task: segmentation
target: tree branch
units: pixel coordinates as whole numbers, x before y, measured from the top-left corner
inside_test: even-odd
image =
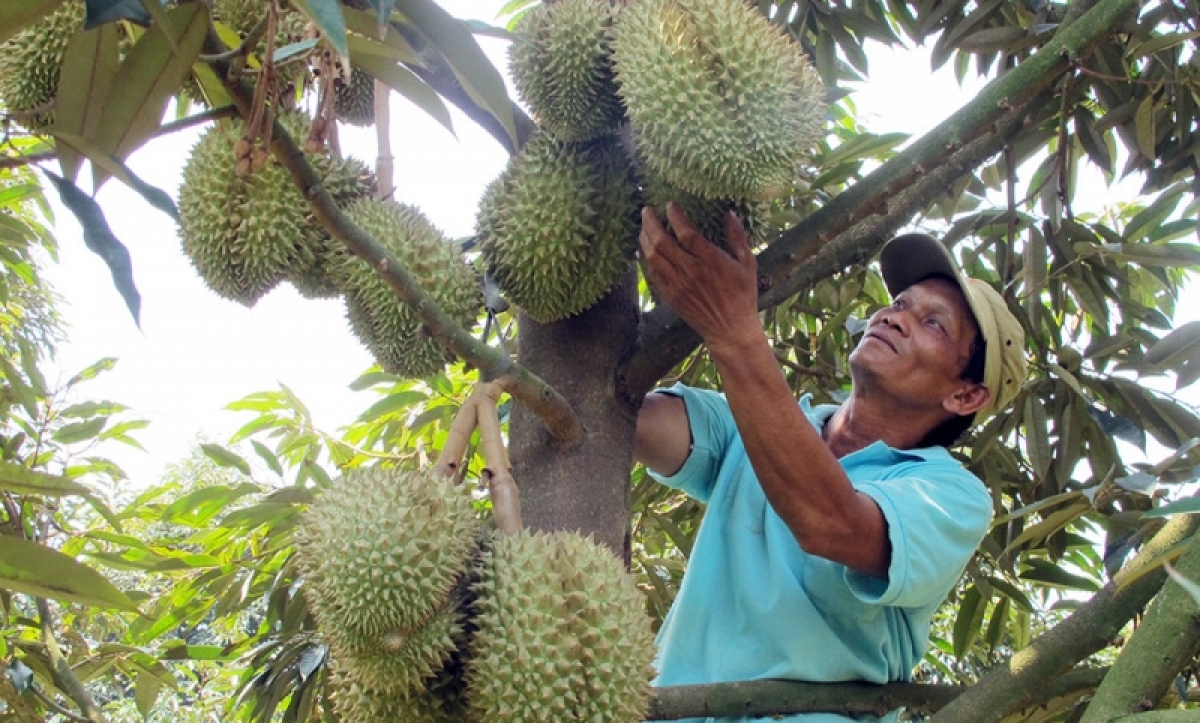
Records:
[[[1052,680],[1084,658],[1106,647],[1132,617],[1144,608],[1162,586],[1167,574],[1161,568],[1142,574],[1162,552],[1192,535],[1200,526],[1195,515],[1179,515],[1168,522],[1142,549],[1136,558],[1109,583],[1067,618],[983,677],[979,682],[930,719],[928,723],[993,723],[1009,712],[1028,706],[1042,683]]]
[[[950,164],[961,164],[968,158],[961,151],[969,147],[978,152],[994,148],[956,174],[946,174],[941,184],[952,181],[1003,148],[1001,127],[1014,121],[1013,109],[1027,107],[1051,87],[1078,57],[1100,42],[1122,18],[1139,6],[1138,0],[1103,0],[1068,27],[1064,27],[1047,45],[1016,68],[989,84],[975,99],[922,138],[791,229],[758,256],[759,270],[767,288],[760,301],[760,308],[768,308],[854,262],[866,262],[882,245],[890,233],[905,223],[910,212],[897,208],[898,197],[918,198],[917,187],[931,189],[927,176]],[[698,345],[700,339],[680,321],[670,308],[661,305],[644,317],[643,345],[620,370],[624,392],[632,398],[639,397]],[[872,227],[877,237],[862,233]]]
[[[812,683],[777,679],[716,684],[655,687],[646,720],[674,720],[696,717],[715,717],[768,716],[813,712],[830,712],[848,715],[865,714],[881,716],[891,709],[902,708],[929,714],[940,710],[968,690],[970,686],[906,683],[891,683],[884,685],[854,682],[840,683]],[[1084,668],[1072,671],[1043,689],[1031,705],[1038,705],[1055,698],[1079,694],[1096,688],[1108,672],[1108,668]]]
[[[1124,715],[1144,711],[1147,706],[1155,707],[1167,692],[1180,670],[1191,662],[1200,644],[1200,619],[1197,615],[1197,602],[1181,585],[1168,581],[1113,665],[1113,672],[1098,689],[1080,723],[1102,723]],[[1177,571],[1187,579],[1200,579],[1200,535],[1196,535],[1177,565]]]
[[[322,185],[316,172],[305,158],[303,151],[276,119],[271,136],[271,149],[275,157],[287,170],[309,204],[322,228],[344,243],[351,252],[368,263],[393,290],[399,299],[415,310],[425,326],[440,344],[479,370],[483,381],[503,379],[507,391],[546,423],[549,434],[557,440],[570,443],[582,437],[582,428],[566,400],[546,383],[515,363],[505,354],[475,339],[438,306],[409,273],[382,245],[351,220],[337,205]],[[223,81],[240,114],[245,117],[251,113],[252,93],[245,80],[231,78],[227,61],[213,61],[211,65]],[[205,45],[215,55],[220,54],[221,41],[211,31]]]
[[[38,597],[36,603],[41,623],[42,639],[55,685],[74,701],[87,720],[93,723],[105,723],[106,719],[82,683],[75,675],[61,650],[53,633],[53,620],[47,599]]]

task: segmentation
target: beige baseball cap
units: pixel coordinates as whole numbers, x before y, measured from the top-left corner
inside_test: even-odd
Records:
[[[890,293],[895,296],[910,286],[932,275],[941,275],[957,282],[961,289],[986,343],[986,357],[983,383],[992,393],[989,404],[975,413],[974,423],[978,423],[1007,406],[1014,399],[1026,377],[1027,367],[1024,351],[1024,331],[998,292],[984,281],[966,277],[947,248],[935,238],[924,234],[904,234],[889,241],[882,250],[880,260],[883,279]]]

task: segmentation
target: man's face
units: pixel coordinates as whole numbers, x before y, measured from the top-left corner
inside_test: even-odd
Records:
[[[976,325],[965,299],[956,284],[944,279],[930,278],[913,285],[896,296],[891,306],[881,309],[872,316],[861,340],[849,357],[856,384],[865,384],[896,398],[897,402],[922,408],[945,407],[945,401],[966,387],[975,386],[960,378],[977,333]]]

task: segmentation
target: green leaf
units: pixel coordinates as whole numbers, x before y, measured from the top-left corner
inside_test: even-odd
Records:
[[[953,650],[955,657],[961,660],[973,644],[981,628],[988,601],[984,601],[978,588],[973,584],[964,594],[959,605],[953,631]]]
[[[245,459],[233,452],[217,444],[200,444],[201,449],[206,456],[218,465],[222,467],[237,469],[247,476],[251,476],[251,471],[248,463]]]
[[[112,232],[99,205],[73,183],[50,172],[42,170],[56,187],[63,202],[76,216],[83,228],[84,241],[88,248],[101,257],[109,268],[115,286],[123,298],[135,321],[139,326],[140,296],[133,280],[131,262],[128,251]]]
[[[1200,37],[1200,30],[1186,33],[1164,33],[1160,35],[1153,36],[1145,42],[1134,46],[1131,51],[1134,58],[1141,58],[1161,50],[1181,45]]]
[[[119,65],[118,44],[121,36],[117,25],[110,24],[74,35],[65,52],[56,96],[53,133],[89,138],[94,135]],[[71,145],[58,144],[56,148],[64,177],[74,182],[77,176],[80,160],[79,153]]]
[[[426,400],[426,395],[417,391],[402,391],[388,396],[377,402],[360,415],[357,421],[365,423],[374,421],[387,414],[392,413]]]
[[[1072,590],[1080,590],[1094,592],[1098,590],[1100,586],[1094,580],[1070,573],[1055,564],[1043,559],[1033,558],[1024,561],[1028,568],[1020,573],[1020,577],[1025,580],[1039,582],[1056,588]]]
[[[1184,190],[1183,184],[1175,184],[1160,195],[1152,204],[1135,215],[1125,227],[1123,236],[1126,243],[1137,241],[1148,235],[1152,230],[1161,225],[1166,218],[1173,212]]]
[[[294,0],[296,6],[312,19],[325,37],[341,57],[351,57],[347,44],[347,35],[345,19],[338,0]]]
[[[1154,94],[1148,94],[1138,107],[1134,117],[1134,122],[1136,133],[1137,149],[1142,155],[1151,160],[1155,158],[1156,135],[1154,117]]]
[[[449,111],[442,99],[436,92],[413,73],[386,57],[371,54],[367,52],[360,52],[354,59],[354,65],[376,78],[420,108],[437,121],[453,134],[453,122]]]
[[[1154,245],[1142,243],[1140,244],[1105,244],[1102,248],[1106,255],[1150,267],[1188,267],[1200,264],[1200,250],[1191,245],[1173,244]]]
[[[374,15],[370,11],[352,9],[344,6],[343,11],[348,30],[353,34],[349,36],[351,55],[352,59],[356,59],[353,41],[356,34],[362,38],[374,40],[379,40],[379,26]],[[401,62],[419,65],[421,62],[417,53],[398,31],[395,27],[388,24],[385,36],[380,41],[396,54],[388,57],[393,57]]]
[[[474,102],[497,119],[509,135],[515,148],[518,143],[512,102],[509,97],[502,77],[477,44],[468,26],[447,13],[432,0],[404,0],[398,11],[420,31],[443,56],[455,74],[456,78]]]
[[[114,368],[118,360],[113,357],[105,357],[95,362],[73,376],[68,381],[66,386],[69,388],[80,382],[96,378],[100,373],[110,370]]]
[[[137,677],[135,692],[135,700],[137,708],[143,719],[148,719],[154,707],[162,687],[162,681],[147,672],[140,672]]]
[[[168,102],[178,88],[196,60],[208,29],[208,12],[204,3],[188,3],[167,12],[172,32],[178,37],[178,51],[173,51],[163,26],[156,26],[147,31],[128,53],[121,64],[96,132],[95,143],[100,150],[123,160],[153,135],[160,125]]]
[[[170,44],[173,51],[178,51],[178,39],[170,27],[170,22],[166,14],[164,7],[169,0],[140,0],[143,7],[150,16],[154,25],[163,27],[167,39]]]
[[[224,510],[230,503],[250,494],[256,494],[262,490],[259,486],[247,483],[234,487],[218,485],[201,489],[179,498],[162,511],[163,522],[177,522],[190,525],[202,525]]]
[[[137,612],[137,606],[102,575],[93,569],[62,553],[39,544],[0,534],[0,586],[22,593],[101,608]]]
[[[1165,368],[1174,368],[1177,364],[1190,358],[1200,351],[1200,321],[1191,321],[1176,329],[1152,345],[1146,352],[1143,358],[1143,362],[1154,367]]]
[[[396,384],[402,380],[395,375],[380,371],[374,371],[365,373],[352,382],[348,387],[353,391],[361,391],[369,388],[377,384],[386,383]]]
[[[107,417],[98,417],[84,421],[65,425],[54,432],[52,436],[54,440],[63,444],[74,444],[96,438],[107,422]]]
[[[48,496],[77,495],[90,495],[89,489],[65,477],[34,471],[22,465],[0,460],[0,488],[17,494]]]
[[[1169,517],[1178,514],[1190,514],[1200,512],[1200,493],[1190,497],[1178,500],[1146,512],[1142,517],[1149,518],[1160,518]]]
[[[269,468],[279,476],[283,476],[283,470],[277,457],[273,452],[260,442],[252,439],[251,444],[258,456],[267,464]]]
[[[85,156],[95,165],[97,171],[116,178],[137,192],[151,205],[165,213],[177,222],[180,221],[177,207],[169,194],[141,179],[122,161],[100,150],[96,145],[81,137],[52,130],[60,155],[65,151],[72,153],[77,158],[79,154]]]
[[[56,10],[66,0],[4,0],[0,5],[0,44],[23,29]]]

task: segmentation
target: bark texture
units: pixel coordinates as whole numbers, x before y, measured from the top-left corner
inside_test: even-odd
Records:
[[[1125,715],[1141,712],[1159,703],[1180,671],[1192,661],[1200,644],[1200,605],[1181,585],[1168,580],[1132,636],[1086,710],[1080,723],[1103,723]],[[1187,579],[1200,581],[1200,536],[1194,536],[1188,550],[1179,561],[1177,571]],[[1196,720],[1200,720],[1200,711],[1195,711]]]
[[[576,530],[594,534],[597,540],[628,560],[629,508],[629,479],[636,408],[614,393],[615,370],[634,344],[637,325],[636,286],[632,272],[598,304],[578,316],[550,324],[540,324],[522,313],[519,318],[518,358],[522,366],[535,372],[568,401],[583,427],[582,439],[574,446],[558,442],[548,434],[544,423],[523,405],[514,405],[510,427],[510,453],[526,526],[538,530]]]
[[[1069,617],[989,673],[968,691],[930,719],[930,723],[992,723],[1004,717],[1006,713],[1028,706],[1039,690],[1084,658],[1106,647],[1129,621],[1151,601],[1166,579],[1166,573],[1160,568],[1136,578],[1159,554],[1193,534],[1200,524],[1195,515],[1180,515],[1170,521],[1120,574]]]

